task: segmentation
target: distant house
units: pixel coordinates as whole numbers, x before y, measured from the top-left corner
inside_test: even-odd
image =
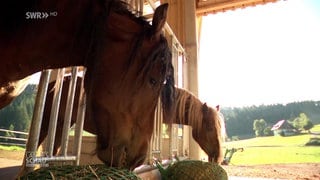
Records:
[[[298,134],[298,131],[286,120],[281,120],[279,121],[274,125],[273,126],[271,129],[274,133],[275,136],[279,135],[282,136],[289,136]]]

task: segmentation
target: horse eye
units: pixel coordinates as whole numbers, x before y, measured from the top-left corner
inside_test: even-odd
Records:
[[[158,83],[157,82],[154,78],[150,78],[149,83],[153,86],[154,86]]]

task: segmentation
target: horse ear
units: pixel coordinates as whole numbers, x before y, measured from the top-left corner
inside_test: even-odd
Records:
[[[202,111],[205,115],[206,114],[209,112],[209,108],[207,104],[208,103],[204,103],[202,106]]]
[[[209,109],[206,103],[204,103],[202,107],[203,112],[208,112],[208,108]]]
[[[155,10],[152,22],[152,30],[151,34],[154,35],[159,34],[164,26],[166,22],[168,6],[169,6],[168,3],[165,3],[156,8],[156,10]]]

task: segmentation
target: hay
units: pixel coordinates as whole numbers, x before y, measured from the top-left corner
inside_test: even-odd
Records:
[[[55,166],[43,168],[37,170],[29,173],[19,178],[22,180],[27,180],[50,179],[59,180],[74,179],[82,179],[82,180],[86,179],[117,180],[140,180],[140,178],[133,172],[126,169],[121,169],[113,167],[108,167],[102,164],[97,165],[75,166],[69,165],[59,166]]]
[[[218,164],[214,163],[205,162],[194,160],[186,160],[182,161],[179,161],[170,165],[165,169],[161,170],[161,168],[159,169],[161,173],[162,177],[163,180],[186,180],[190,179],[195,180],[228,180],[228,176],[226,171]]]

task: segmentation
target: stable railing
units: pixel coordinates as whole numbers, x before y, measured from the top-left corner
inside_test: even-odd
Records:
[[[70,161],[75,165],[79,164],[81,149],[81,142],[85,109],[85,96],[83,88],[82,89],[79,97],[75,97],[75,90],[77,81],[78,67],[72,67],[71,74],[71,81],[69,88],[67,104],[65,112],[62,139],[62,147],[60,153],[57,155],[53,155],[53,152],[58,115],[65,71],[65,69],[59,69],[56,78],[52,77],[56,80],[52,107],[50,116],[49,129],[46,143],[42,143],[47,147],[44,147],[46,153],[37,153],[39,143],[39,139],[45,104],[49,81],[53,70],[44,70],[41,74],[35,103],[33,116],[29,132],[29,136],[27,141],[25,157],[23,161],[22,172],[25,173],[33,170],[35,166],[46,166],[50,163],[63,161],[64,162]],[[70,127],[74,98],[79,98],[79,103],[76,123],[75,134],[76,137],[74,142],[72,154],[67,154],[67,151]],[[84,78],[82,78],[82,87],[83,85]]]
[[[12,145],[25,147],[27,140],[26,138],[18,137],[15,136],[17,135],[22,136],[27,136],[28,134],[29,133],[18,131],[16,131],[4,129],[0,129],[0,132],[3,132],[8,134],[12,134],[13,136],[0,136],[0,139],[2,139],[5,141],[0,141],[0,144],[3,145]],[[14,133],[15,135],[13,135]]]

